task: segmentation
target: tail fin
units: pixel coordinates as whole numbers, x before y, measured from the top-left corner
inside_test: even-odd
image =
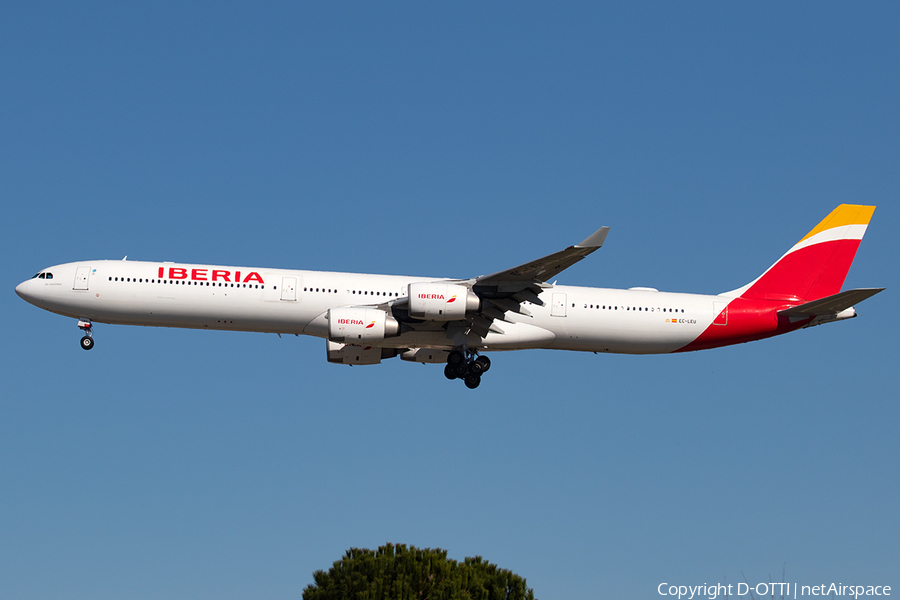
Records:
[[[870,206],[842,204],[835,209],[761,276],[746,286],[721,295],[732,297],[797,301],[811,301],[836,294],[840,291],[875,208]]]

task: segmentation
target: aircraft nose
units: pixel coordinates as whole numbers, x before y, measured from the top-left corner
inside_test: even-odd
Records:
[[[28,289],[30,280],[26,280],[16,286],[15,290],[17,295],[23,299],[30,302],[32,301],[32,296],[28,293]]]

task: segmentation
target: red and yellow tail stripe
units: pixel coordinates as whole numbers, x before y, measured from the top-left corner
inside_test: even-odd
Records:
[[[842,204],[837,207],[799,242],[795,247],[808,240],[826,232],[830,232],[845,227],[860,226],[853,230],[847,230],[844,234],[849,234],[852,239],[861,240],[872,217],[876,206],[870,206]]]
[[[762,275],[751,283],[737,290],[720,296],[731,299],[725,308],[698,338],[682,348],[678,352],[710,348],[755,340],[787,332],[803,326],[805,322],[779,318],[777,311],[839,293],[874,211],[874,206],[844,204],[837,207]]]
[[[835,209],[754,282],[727,295],[745,298],[796,301],[801,300],[810,301],[834,294],[839,292],[875,209],[873,206],[842,204]]]

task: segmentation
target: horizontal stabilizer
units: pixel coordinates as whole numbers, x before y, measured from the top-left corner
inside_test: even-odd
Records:
[[[884,290],[886,288],[862,288],[849,290],[784,310],[778,312],[779,315],[792,316],[816,316],[839,313],[844,310],[853,306]]]

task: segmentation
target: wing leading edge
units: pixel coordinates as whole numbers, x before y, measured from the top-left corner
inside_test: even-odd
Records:
[[[580,243],[555,253],[523,264],[513,268],[476,278],[474,286],[476,294],[481,290],[505,293],[543,283],[584,258],[602,246],[609,231],[610,227],[602,227]]]

